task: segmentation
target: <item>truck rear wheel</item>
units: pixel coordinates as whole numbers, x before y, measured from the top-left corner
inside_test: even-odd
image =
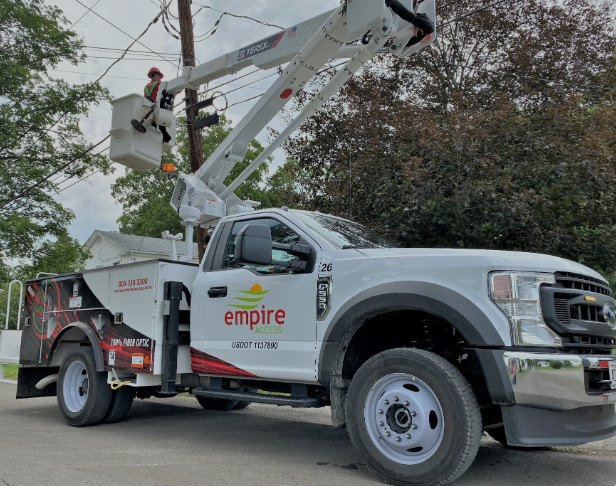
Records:
[[[388,483],[398,485],[444,485],[460,477],[472,463],[477,453],[482,434],[481,414],[476,398],[469,383],[455,367],[444,359],[432,353],[416,349],[393,349],[377,354],[361,366],[352,380],[346,400],[346,421],[351,441],[359,453],[365,458],[368,468],[376,475]]]
[[[67,424],[76,427],[96,425],[103,420],[109,408],[113,391],[107,383],[107,373],[97,372],[92,347],[79,347],[69,352],[61,366],[59,375],[57,400],[63,418]]]
[[[114,391],[113,390],[109,409],[103,421],[105,423],[116,423],[121,421],[126,417],[132,406],[135,392],[133,388],[128,386],[124,386]]]

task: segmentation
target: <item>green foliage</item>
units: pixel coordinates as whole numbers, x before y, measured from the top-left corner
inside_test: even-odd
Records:
[[[81,51],[82,43],[73,32],[65,28],[67,21],[57,7],[44,5],[43,0],[0,0],[0,100],[0,158],[2,165],[0,178],[0,258],[13,257],[40,259],[39,251],[52,248],[42,242],[46,239],[62,239],[75,213],[56,202],[53,197],[57,190],[54,185],[68,177],[79,177],[99,169],[107,174],[107,157],[88,155],[45,183],[14,202],[4,205],[35,183],[76,156],[90,145],[84,138],[79,127],[79,116],[87,115],[91,106],[107,99],[109,93],[98,85],[71,85],[52,77],[49,71],[63,61],[68,61],[76,65],[85,58]],[[61,117],[61,121],[48,130]]]
[[[18,377],[19,367],[18,365],[6,365],[5,370],[5,379],[12,380],[17,380]]]
[[[168,230],[173,234],[185,232],[180,219],[169,203],[175,186],[175,181],[167,179],[159,169],[143,171],[128,170],[125,176],[119,178],[112,187],[113,197],[123,206],[123,214],[118,220],[121,233],[160,238],[162,232]],[[290,165],[286,165],[268,179],[268,163],[263,163],[235,192],[239,198],[260,201],[263,208],[286,205],[278,190],[291,189],[292,181],[287,173]],[[164,153],[162,163],[173,163],[181,174],[190,172],[188,141],[184,118],[179,118],[178,123],[177,150]],[[202,130],[204,159],[208,158],[232,131],[231,122],[223,114],[219,124]],[[263,146],[254,139],[249,146],[244,161],[236,165],[225,182],[227,185],[263,152]]]
[[[343,90],[301,128],[300,132],[285,146],[289,156],[297,161],[296,194],[302,207],[352,218],[398,241],[402,246],[477,248],[537,252],[566,257],[612,274],[616,269],[616,110],[612,97],[616,84],[616,35],[613,3],[588,0],[568,0],[561,2],[522,0],[514,10],[507,6],[490,9],[440,30],[436,43],[406,60],[381,58],[352,79]],[[489,1],[462,0],[439,12],[443,22]],[[583,85],[601,85],[609,89],[586,89]],[[554,79],[563,83],[544,83],[536,78]],[[296,109],[306,100],[298,96]]]

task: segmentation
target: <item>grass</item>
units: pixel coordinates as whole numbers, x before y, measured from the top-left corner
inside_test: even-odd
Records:
[[[5,374],[4,378],[10,380],[17,380],[19,367],[18,365],[6,365],[5,368]]]

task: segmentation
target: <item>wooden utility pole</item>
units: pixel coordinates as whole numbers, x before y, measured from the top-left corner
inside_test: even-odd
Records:
[[[194,90],[185,89],[186,107],[186,118],[189,146],[189,156],[191,172],[195,172],[203,165],[204,161],[202,139],[201,133],[193,129],[194,121],[198,114],[198,109],[190,108],[198,102],[198,92]],[[194,45],[193,22],[191,8],[191,0],[178,0],[179,19],[181,36],[181,46],[183,66],[195,67],[195,50]],[[197,229],[197,239],[199,250],[199,261],[202,261],[207,245],[204,240],[208,234],[207,230],[199,227]]]

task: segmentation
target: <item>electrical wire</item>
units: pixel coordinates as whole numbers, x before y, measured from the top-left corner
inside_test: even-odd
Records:
[[[141,36],[136,39],[131,36],[111,22],[103,17],[92,9],[92,13],[93,13],[104,21],[136,42],[151,52],[157,54],[156,52],[151,49],[146,45],[138,41]],[[178,67],[174,63],[168,60],[161,56],[160,56],[163,60],[171,64],[175,67]],[[74,0],[78,3],[85,7],[81,0]],[[155,23],[162,14],[157,15]],[[132,46],[134,44],[134,43],[130,45]]]
[[[264,95],[258,95],[233,104],[232,104],[227,107],[227,109],[247,102],[258,98],[260,98]],[[342,65],[347,64],[347,62],[343,62],[336,65],[325,68],[319,71],[315,74],[315,76],[334,68],[342,66]]]
[[[52,128],[65,116],[69,113],[72,108],[87,95],[98,82],[110,71],[112,67],[124,58],[127,50],[131,48],[134,44],[138,42],[138,39],[144,36],[150,28],[153,25],[157,22],[161,15],[160,12],[148,25],[144,31],[135,39],[133,41],[127,49],[117,60],[112,63],[98,79],[91,83],[84,93],[72,103],[70,107],[57,119],[54,122],[31,146],[35,146],[47,133]],[[23,139],[31,130],[34,126],[33,123],[22,136]],[[80,3],[80,0],[75,0]]]
[[[84,75],[100,76],[100,74],[98,73],[88,73],[73,71],[51,69],[47,71],[57,72],[68,73]],[[118,76],[109,75],[106,77],[111,78],[116,78],[134,80],[140,80],[143,78],[137,78]],[[53,133],[53,130],[49,130],[52,131]]]
[[[119,48],[115,48],[99,46],[84,46],[84,49],[93,50],[111,51],[118,52],[124,52],[126,49]],[[129,49],[128,52],[138,54],[149,54],[151,51],[145,51]],[[167,56],[178,56],[180,53],[176,53],[154,52],[157,54]]]
[[[277,25],[264,22],[259,20],[252,17],[242,15],[238,15],[228,12],[224,12],[209,6],[202,5],[197,3],[193,3],[193,4],[202,8],[199,10],[206,9],[210,9],[222,14],[221,18],[225,15],[231,16],[237,18],[241,18],[250,20],[260,24],[266,26],[277,28],[282,30],[286,30],[285,28]]]
[[[111,137],[111,135],[109,135],[97,143],[81,153],[76,157],[72,159],[68,162],[59,168],[55,170],[37,182],[26,189],[16,196],[0,204],[0,209],[4,208],[9,204],[14,202],[20,199],[33,190],[42,184],[56,174],[64,170],[70,165],[84,156],[100,145]]]
[[[150,62],[155,58],[153,57],[143,57],[127,58],[129,57],[121,59],[121,60],[126,61],[150,61]],[[90,59],[116,59],[115,57],[101,56],[89,56],[88,54],[87,58]]]
[[[82,20],[94,7],[96,7],[101,0],[97,0],[95,4],[92,7],[88,8],[86,12],[75,22],[71,25],[71,28],[74,28],[76,24]]]
[[[228,106],[227,109],[247,102],[258,98],[260,98],[264,95],[258,95],[251,98],[235,103]]]

